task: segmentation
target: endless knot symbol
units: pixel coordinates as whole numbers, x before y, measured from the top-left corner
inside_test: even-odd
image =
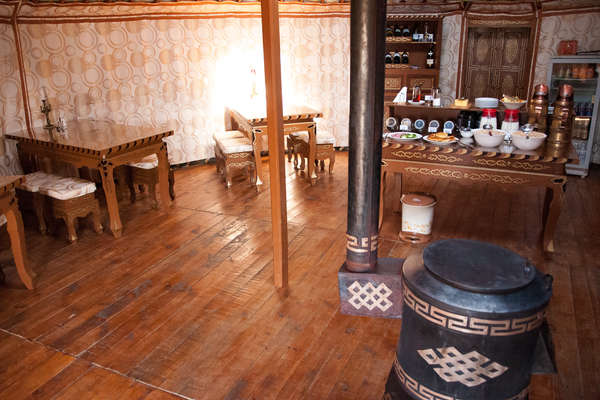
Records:
[[[466,386],[470,387],[477,386],[487,381],[484,377],[490,378],[494,378],[503,374],[509,368],[492,361],[487,366],[483,366],[491,360],[475,351],[463,354],[454,347],[437,348],[441,356],[438,356],[434,349],[418,350],[419,355],[430,365],[441,365],[433,370],[447,382],[459,382]]]
[[[354,281],[348,288],[353,297],[348,300],[350,304],[358,310],[363,306],[367,308],[370,311],[376,307],[383,311],[385,311],[394,304],[387,298],[393,293],[384,283],[382,283],[376,287],[370,282],[363,286],[358,281]]]

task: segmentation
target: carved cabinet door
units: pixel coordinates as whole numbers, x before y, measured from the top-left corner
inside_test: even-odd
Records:
[[[504,94],[512,96],[526,97],[529,77],[531,57],[530,42],[530,28],[526,27],[506,28],[494,28],[478,27],[469,29],[463,72],[462,96],[472,99],[479,97],[490,97],[501,98]]]

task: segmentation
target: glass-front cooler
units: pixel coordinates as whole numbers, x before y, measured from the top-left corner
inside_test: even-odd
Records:
[[[557,98],[559,85],[565,83],[573,86],[574,102],[574,113],[572,129],[572,142],[579,159],[579,164],[567,164],[566,169],[569,174],[587,176],[592,153],[592,148],[598,122],[598,97],[600,93],[599,75],[600,69],[600,56],[562,56],[552,58],[552,65],[550,69],[548,78],[550,91],[549,101],[552,105]]]

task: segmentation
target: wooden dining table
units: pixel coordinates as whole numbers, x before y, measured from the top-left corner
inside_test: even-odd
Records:
[[[24,228],[21,214],[19,210],[17,197],[14,189],[25,181],[25,177],[21,175],[17,176],[0,176],[0,215],[4,214],[7,220],[6,224],[11,244],[11,249],[18,274],[21,280],[28,289],[34,289],[34,279],[35,275],[29,267],[24,234]]]
[[[467,182],[475,184],[494,184],[515,189],[526,186],[545,187],[545,196],[542,214],[542,241],[543,249],[549,252],[554,252],[554,234],[563,203],[567,179],[565,165],[577,161],[577,155],[572,145],[558,148],[548,144],[536,150],[526,151],[515,149],[508,153],[498,148],[486,148],[473,145],[466,145],[459,142],[447,145],[440,145],[419,141],[396,142],[388,139],[383,142],[382,157],[382,178],[380,202],[380,226],[382,222],[383,202],[386,176],[392,173],[395,177],[393,196],[393,210],[399,213],[402,190],[402,175],[406,174]]]
[[[261,160],[261,154],[263,150],[263,138],[268,136],[266,110],[259,108],[248,108],[246,109],[226,109],[225,118],[226,128],[242,131],[245,134],[252,140],[254,153],[256,162],[256,184],[261,185],[264,179]],[[316,182],[317,177],[314,163],[316,154],[316,140],[317,128],[315,118],[319,118],[324,115],[320,112],[305,106],[293,105],[283,107],[283,130],[282,135],[288,135],[294,132],[299,132],[304,131],[308,132],[309,138],[308,176],[312,185]]]
[[[26,130],[17,133],[7,134],[5,138],[17,140],[20,154],[28,154],[70,164],[77,168],[86,167],[99,170],[106,200],[109,217],[109,228],[115,238],[121,237],[123,227],[120,217],[114,178],[114,169],[119,166],[138,161],[147,156],[156,154],[158,158],[158,167],[160,202],[164,211],[172,203],[169,194],[169,167],[167,149],[163,139],[174,134],[171,124],[156,126],[132,126],[101,120],[79,120],[68,122],[65,132],[53,132],[52,136],[46,129],[38,128],[33,130],[32,135]]]

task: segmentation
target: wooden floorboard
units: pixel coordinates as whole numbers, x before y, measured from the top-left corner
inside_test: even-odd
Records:
[[[0,231],[0,262],[8,279],[0,289],[0,399],[380,399],[392,362],[402,321],[353,317],[340,314],[336,271],[344,260],[347,201],[347,153],[338,153],[334,175],[320,172],[317,184],[312,186],[287,163],[286,177],[289,232],[289,290],[280,292],[273,287],[268,179],[258,191],[243,177],[237,178],[227,190],[211,164],[175,170],[177,201],[168,213],[152,209],[147,194],[132,205],[124,195],[120,205],[125,228],[123,238],[115,239],[107,233],[98,236],[82,223],[78,243],[67,245],[61,224],[54,235],[40,236],[30,215],[25,214],[27,242],[33,268],[39,274],[36,289],[30,292],[21,286],[8,248],[6,231]],[[483,240],[505,246],[532,260],[541,271],[554,275],[554,294],[547,317],[555,346],[558,375],[536,377],[531,400],[569,399],[598,400],[600,396],[600,213],[600,168],[595,167],[588,179],[570,178],[556,239],[556,253],[550,256],[540,250],[542,190],[525,188],[515,191],[492,186],[407,177],[403,183],[405,191],[428,191],[437,197],[433,239],[458,237]],[[397,241],[401,216],[392,212],[393,179],[388,178],[379,256],[403,258],[425,246]]]

